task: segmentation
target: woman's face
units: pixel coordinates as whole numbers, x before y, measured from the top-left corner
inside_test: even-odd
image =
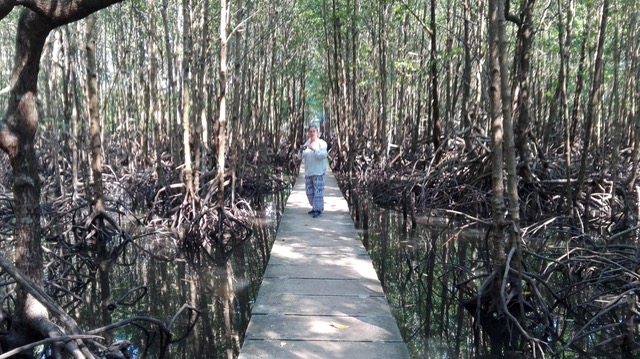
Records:
[[[314,127],[313,127],[308,130],[308,135],[309,137],[312,141],[316,139],[318,134],[318,129]]]

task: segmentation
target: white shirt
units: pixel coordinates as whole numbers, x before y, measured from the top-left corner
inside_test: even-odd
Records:
[[[328,153],[327,150],[327,143],[321,139],[317,139],[313,147],[309,146],[309,140],[306,141],[304,145],[306,147],[303,152],[302,150],[295,156],[299,159],[304,159],[305,169],[305,176],[315,176],[324,174],[328,165],[327,160]]]

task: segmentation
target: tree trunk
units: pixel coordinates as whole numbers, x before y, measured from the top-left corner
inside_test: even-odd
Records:
[[[471,14],[470,11],[470,0],[463,0],[463,38],[462,42],[464,54],[463,65],[463,69],[461,81],[461,105],[462,109],[460,122],[462,127],[461,131],[471,131],[473,123],[471,121],[470,109],[471,105],[470,101],[471,85],[472,63],[471,54],[470,31]],[[466,151],[473,151],[472,144],[469,134],[464,137]]]
[[[632,168],[631,175],[627,183],[627,191],[632,192],[636,185],[635,183],[638,177],[638,172],[640,160],[640,116],[638,112],[638,107],[640,100],[640,81],[636,81],[640,74],[640,42],[636,36],[636,41],[637,43],[632,53],[632,68],[636,75],[637,76],[630,76],[630,112],[629,111],[630,122],[634,127],[632,142],[633,149],[632,156]]]
[[[582,111],[581,103],[582,93],[584,85],[584,69],[586,66],[586,59],[587,55],[586,52],[588,45],[588,39],[590,32],[590,22],[587,22],[584,27],[582,38],[580,57],[578,63],[577,77],[575,85],[575,92],[571,117],[570,134],[570,142],[572,147],[575,142],[576,133],[578,129],[578,123],[579,115]]]
[[[167,122],[168,126],[167,130],[169,134],[169,142],[170,152],[174,163],[180,163],[178,152],[179,152],[176,148],[174,136],[177,132],[175,117],[173,112],[177,107],[175,97],[176,82],[174,76],[174,63],[171,33],[169,27],[169,21],[167,13],[167,10],[170,5],[168,0],[162,0],[161,13],[162,20],[164,31],[164,37],[167,65],[167,77],[168,81],[167,88],[169,104],[167,114],[168,115]],[[161,158],[157,158],[158,166],[161,166]]]
[[[34,10],[26,8],[22,11],[18,24],[16,43],[16,52],[9,99],[6,115],[0,123],[0,146],[8,155],[12,166],[14,178],[15,226],[15,255],[14,262],[17,269],[38,286],[43,286],[43,256],[41,244],[40,207],[41,184],[39,179],[37,157],[34,145],[34,141],[39,122],[37,103],[37,83],[40,66],[40,59],[47,36],[55,28],[85,17],[92,13],[110,5],[118,1],[95,2],[78,0],[61,4],[45,2],[32,4]],[[15,339],[8,343],[11,348],[38,338],[48,337],[55,334],[48,318],[48,311],[41,303],[33,298],[22,286],[17,286],[15,319],[10,328],[8,338]],[[50,6],[59,6],[55,10]],[[5,351],[9,348],[3,347]]]
[[[387,109],[388,97],[388,85],[387,80],[388,76],[387,67],[387,34],[386,30],[387,22],[387,14],[388,8],[386,3],[380,2],[378,10],[378,35],[377,39],[379,80],[379,93],[378,102],[379,110],[377,114],[378,120],[378,127],[377,131],[380,139],[385,139],[379,142],[379,150],[386,149],[382,156],[381,167],[385,167],[388,158],[391,142],[390,127],[388,121],[388,113]]]
[[[34,139],[39,120],[37,108],[37,76],[39,72],[39,63],[46,37],[53,28],[48,20],[26,8],[21,14],[18,26],[14,73],[6,117],[0,125],[0,147],[9,154],[14,176],[15,226],[15,267],[38,285],[42,286],[43,253],[41,248],[40,201],[41,184],[39,179],[37,157],[34,146]],[[21,287],[17,287],[16,314],[17,321],[11,325],[10,336],[16,339],[11,345],[16,346],[45,336],[34,324],[49,317],[45,308]]]
[[[566,188],[567,198],[567,202],[572,209],[573,207],[573,190],[571,186],[571,161],[572,139],[571,122],[569,114],[567,86],[568,87],[569,62],[570,58],[570,47],[572,39],[571,25],[575,11],[575,5],[573,0],[568,2],[566,24],[566,28],[561,20],[559,21],[558,30],[559,36],[560,58],[560,66],[558,80],[558,86],[552,107],[551,118],[552,123],[557,111],[552,111],[556,105],[560,108],[556,114],[561,117],[564,127],[564,153],[566,165],[566,176],[567,184]],[[561,8],[563,0],[558,0],[558,7]]]
[[[436,15],[436,0],[431,0],[430,21],[431,28],[430,33],[431,46],[430,51],[430,65],[431,87],[431,99],[430,104],[432,127],[432,133],[433,149],[436,154],[434,161],[435,163],[439,163],[440,153],[438,150],[440,146],[441,129],[440,118],[440,110],[438,84],[437,32]]]
[[[500,326],[505,329],[507,328],[505,320],[500,318],[504,318],[502,302],[501,280],[506,261],[504,236],[505,220],[504,186],[503,181],[503,124],[504,118],[502,90],[502,77],[500,61],[500,27],[504,25],[504,5],[503,0],[489,0],[489,41],[490,63],[490,113],[492,129],[491,133],[492,139],[491,149],[492,187],[493,191],[492,202],[492,214],[493,220],[490,238],[491,252],[493,260],[490,286],[491,298],[491,307],[486,315],[497,319],[491,326]],[[487,331],[491,341],[491,354],[501,356],[503,347],[502,335],[493,331]]]
[[[218,192],[216,205],[221,216],[220,220],[221,222],[224,209],[224,191],[225,187],[224,183],[225,169],[226,123],[226,95],[227,69],[227,29],[230,13],[230,4],[225,0],[220,0],[220,25],[219,29],[220,49],[219,77],[218,104],[219,114],[217,124],[218,141],[217,142],[217,164]]]
[[[86,24],[86,45],[87,67],[87,76],[88,80],[87,85],[89,117],[90,120],[89,131],[91,150],[91,166],[93,178],[93,186],[92,200],[94,205],[94,209],[99,213],[104,213],[103,189],[102,176],[102,158],[101,121],[99,112],[97,76],[96,72],[95,41],[95,35],[94,33],[96,20],[94,15],[90,15],[87,19]]]
[[[529,82],[530,72],[530,50],[532,46],[534,32],[533,25],[533,15],[535,4],[535,0],[528,0],[523,3],[519,21],[519,26],[517,35],[518,41],[515,63],[515,77],[516,81],[514,91],[516,107],[514,111],[517,115],[517,122],[515,127],[516,147],[521,163],[520,169],[522,178],[528,183],[533,182],[533,174],[531,168],[531,162],[533,161],[532,146],[530,145],[529,130],[530,116],[529,112],[530,92],[530,86]],[[510,101],[507,105],[511,106]]]
[[[505,168],[507,176],[507,191],[509,222],[505,223],[509,238],[510,252],[515,251],[515,255],[511,262],[504,264],[519,273],[517,277],[510,275],[505,279],[501,280],[501,287],[505,285],[502,281],[506,279],[519,301],[518,307],[511,313],[520,324],[524,320],[525,315],[523,305],[521,269],[522,257],[520,242],[520,203],[518,189],[518,180],[516,152],[516,131],[522,131],[519,135],[528,137],[523,130],[527,127],[529,120],[528,104],[529,100],[528,91],[529,85],[527,79],[520,77],[529,72],[529,62],[530,34],[534,1],[529,1],[526,6],[521,17],[521,47],[519,57],[520,63],[517,67],[521,73],[517,77],[521,90],[516,101],[521,107],[519,119],[518,130],[514,130],[514,122],[512,114],[512,108],[511,87],[506,62],[507,51],[506,46],[507,39],[506,28],[506,21],[499,21],[498,31],[499,41],[499,54],[501,85],[502,110],[504,129],[504,148]],[[511,329],[509,333],[509,351],[522,349],[516,346],[520,337],[518,329]],[[525,178],[532,180],[530,168],[523,173]],[[502,288],[499,295],[504,296]],[[501,298],[501,304],[505,300]],[[521,136],[520,142],[524,141]],[[523,152],[521,156],[527,155]],[[522,148],[518,150],[527,150]]]
[[[191,203],[196,196],[193,185],[193,175],[191,143],[191,98],[190,94],[191,88],[190,64],[192,56],[191,33],[191,8],[189,0],[183,0],[183,44],[182,75],[182,83],[181,87],[182,95],[182,114],[181,119],[182,123],[183,159],[184,166],[183,171],[184,175],[185,195],[185,202]]]
[[[589,152],[594,120],[596,116],[597,106],[601,95],[604,69],[603,56],[604,58],[604,45],[606,34],[606,29],[607,25],[609,1],[604,0],[602,7],[602,11],[599,31],[599,35],[593,75],[592,87],[590,93],[585,121],[585,134],[579,173],[578,176],[578,182],[575,193],[574,198],[579,199],[583,190],[586,173],[586,165]]]
[[[109,274],[111,263],[107,246],[107,242],[110,238],[105,235],[105,223],[102,216],[106,214],[103,196],[102,165],[102,146],[101,133],[102,125],[99,110],[99,106],[95,49],[95,25],[96,19],[95,15],[89,15],[86,21],[86,44],[87,66],[87,87],[89,116],[90,120],[89,131],[91,150],[91,164],[93,180],[92,193],[93,208],[94,214],[89,218],[95,218],[93,225],[98,228],[97,234],[97,241],[96,260],[98,264],[97,273],[97,284],[99,289],[100,307],[102,324],[107,325],[111,323],[111,314],[107,308],[111,300]]]

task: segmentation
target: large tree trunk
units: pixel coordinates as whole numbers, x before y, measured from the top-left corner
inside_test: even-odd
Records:
[[[40,68],[40,59],[47,36],[54,28],[77,20],[118,1],[111,0],[98,3],[78,0],[61,3],[47,2],[39,2],[24,4],[27,8],[22,11],[18,25],[16,40],[16,52],[9,100],[5,118],[0,123],[0,146],[9,156],[14,174],[15,228],[15,267],[37,285],[43,287],[43,255],[41,246],[40,203],[41,186],[38,173],[37,155],[33,144],[39,120],[37,106],[37,81]],[[55,327],[48,319],[48,312],[44,306],[30,295],[24,287],[18,285],[17,290],[15,316],[2,350],[6,350],[39,338],[55,335]],[[0,20],[9,12],[0,11]]]
[[[9,154],[15,180],[13,188],[15,205],[15,256],[14,260],[16,268],[39,286],[43,286],[43,255],[41,243],[40,209],[39,205],[41,188],[38,172],[37,156],[34,146],[34,139],[38,124],[37,97],[37,78],[40,58],[46,38],[53,27],[48,20],[30,10],[26,9],[22,12],[18,26],[14,73],[6,117],[0,126],[0,147]],[[47,335],[34,326],[49,317],[45,308],[22,288],[18,286],[15,315],[16,321],[11,325],[8,346],[4,350],[42,338]]]

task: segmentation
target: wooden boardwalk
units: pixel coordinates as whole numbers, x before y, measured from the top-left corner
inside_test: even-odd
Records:
[[[402,339],[370,259],[359,238],[349,214],[348,206],[339,189],[334,175],[329,171],[327,175],[325,194],[325,212],[318,218],[313,218],[307,213],[310,209],[304,190],[304,173],[300,174],[289,198],[278,229],[277,235],[259,293],[252,310],[252,315],[238,359],[270,358],[285,359],[295,358],[316,359],[346,358],[351,359],[394,358],[409,358],[408,350]]]

